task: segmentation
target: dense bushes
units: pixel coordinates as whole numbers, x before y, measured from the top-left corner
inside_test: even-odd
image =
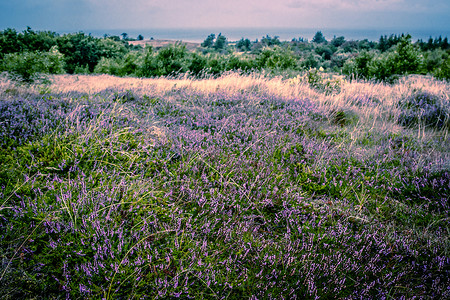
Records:
[[[276,74],[291,74],[295,76],[300,72],[321,68],[327,72],[343,73],[354,78],[392,82],[400,76],[410,74],[431,74],[440,79],[450,79],[450,49],[447,38],[431,39],[426,43],[420,40],[413,44],[409,35],[400,35],[382,36],[378,43],[366,39],[361,41],[346,41],[343,36],[334,37],[329,43],[320,31],[316,34],[311,42],[301,38],[286,42],[280,41],[278,37],[265,36],[259,41],[252,41],[243,38],[235,43],[230,43],[224,35],[210,34],[196,51],[190,51],[180,43],[159,49],[134,47],[127,42],[131,39],[125,34],[123,39],[117,36],[97,38],[81,33],[67,34],[62,36],[51,32],[35,32],[29,28],[21,34],[11,28],[0,32],[0,57],[3,61],[0,69],[20,76],[27,81],[31,81],[35,72],[52,73],[103,73],[120,76],[132,76],[149,77],[175,75],[181,73],[188,73],[195,76],[206,74],[217,75],[230,70],[248,71],[253,70],[267,70]],[[49,55],[50,49],[54,52],[56,45],[60,56]]]
[[[423,64],[423,55],[417,47],[411,43],[411,37],[409,36],[402,37],[396,46],[389,51],[382,53],[364,51],[360,52],[356,57],[347,61],[344,65],[343,72],[348,75],[352,75],[359,78],[382,80],[383,81],[391,81],[401,75],[414,74],[418,74],[422,73],[424,69]],[[433,71],[432,65],[428,65],[428,70]]]
[[[38,51],[34,52],[12,53],[4,55],[2,66],[1,64],[1,69],[9,72],[10,76],[27,82],[31,82],[37,77],[36,73],[59,74],[64,72],[64,66],[63,55],[58,50],[56,46],[54,46],[47,52],[40,52]]]

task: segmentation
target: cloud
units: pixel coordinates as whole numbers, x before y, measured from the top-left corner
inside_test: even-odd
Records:
[[[290,8],[326,9],[348,10],[359,11],[371,11],[396,9],[401,7],[405,5],[405,0],[317,0],[313,2],[305,0],[295,0],[287,2],[286,6]]]

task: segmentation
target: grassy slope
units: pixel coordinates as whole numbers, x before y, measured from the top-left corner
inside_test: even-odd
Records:
[[[449,253],[450,143],[448,135],[450,84],[415,76],[394,85],[340,81],[337,85],[308,84],[305,76],[287,80],[263,78],[257,75],[243,77],[232,73],[220,78],[195,81],[187,78],[138,79],[103,76],[55,76],[48,85],[19,86],[3,78],[0,84],[0,196],[1,270],[0,293],[10,298],[39,296],[155,298],[183,297],[210,298],[314,298],[449,297]]]

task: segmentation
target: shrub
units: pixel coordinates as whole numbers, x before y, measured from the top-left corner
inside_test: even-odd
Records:
[[[34,52],[12,53],[5,55],[3,63],[2,69],[9,72],[12,77],[29,83],[34,81],[38,77],[37,73],[56,74],[64,73],[64,66],[63,55],[58,50],[56,46],[53,46],[49,52]]]
[[[216,40],[215,40],[213,48],[216,50],[222,50],[226,48],[227,44],[227,38],[220,33],[219,34]]]
[[[309,54],[309,55],[302,59],[301,63],[300,63],[302,68],[304,69],[308,69],[315,68],[319,67],[320,59],[321,59],[320,56],[316,55],[315,55],[312,53]]]
[[[243,59],[234,55],[232,55],[227,59],[226,64],[226,70],[237,70],[248,71],[252,69],[253,68],[253,64],[251,60],[247,58],[248,59],[245,58]]]
[[[207,62],[207,68],[209,73],[216,75],[218,75],[222,73],[226,70],[226,60],[222,57],[224,56],[216,55],[210,57]]]
[[[344,74],[351,75],[357,78],[362,78],[369,79],[370,77],[369,66],[374,56],[373,52],[363,51],[353,58],[348,60],[344,63],[343,70],[342,70]]]
[[[207,61],[206,57],[197,53],[192,53],[190,57],[188,68],[191,73],[196,76],[200,75],[205,68],[206,70],[207,65]]]
[[[259,68],[263,68],[283,70],[296,68],[297,64],[297,60],[294,56],[294,54],[292,51],[281,48],[277,46],[273,48],[264,48],[262,52],[258,56],[256,59],[256,63]]]
[[[118,75],[119,65],[119,64],[115,59],[102,57],[99,62],[94,69],[94,73],[103,74]]]
[[[176,44],[176,45],[165,47],[161,49],[155,54],[152,48],[148,48],[145,53],[142,59],[142,63],[139,63],[139,68],[136,63],[137,68],[136,75],[145,77],[174,75],[179,73],[183,73],[188,71],[189,62],[186,47],[183,45]]]
[[[158,74],[164,76],[178,73],[182,73],[187,71],[186,61],[187,51],[185,46],[177,44],[176,45],[163,48],[158,52],[156,56],[157,64],[159,65]]]
[[[399,73],[398,72],[396,66],[395,58],[396,54],[393,52],[387,52],[376,56],[372,59],[368,65],[368,77],[373,78],[383,81],[392,82],[399,77],[395,75]]]
[[[327,79],[323,77],[319,70],[315,69],[310,69],[306,74],[307,80],[310,87],[315,89],[328,95],[335,93],[339,93],[341,89],[341,83],[338,79],[334,80],[330,79]]]
[[[442,64],[434,73],[434,75],[437,77],[435,78],[441,79],[450,80],[450,55]]]

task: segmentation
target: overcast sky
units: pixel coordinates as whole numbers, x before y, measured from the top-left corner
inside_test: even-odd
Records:
[[[57,31],[64,30],[73,32],[90,29],[187,28],[272,27],[325,28],[369,28],[382,29],[387,28],[443,30],[444,34],[450,27],[450,0],[316,0],[312,1],[302,0],[124,0],[0,0],[0,29],[13,28],[22,30],[29,26],[36,30],[46,30]]]

